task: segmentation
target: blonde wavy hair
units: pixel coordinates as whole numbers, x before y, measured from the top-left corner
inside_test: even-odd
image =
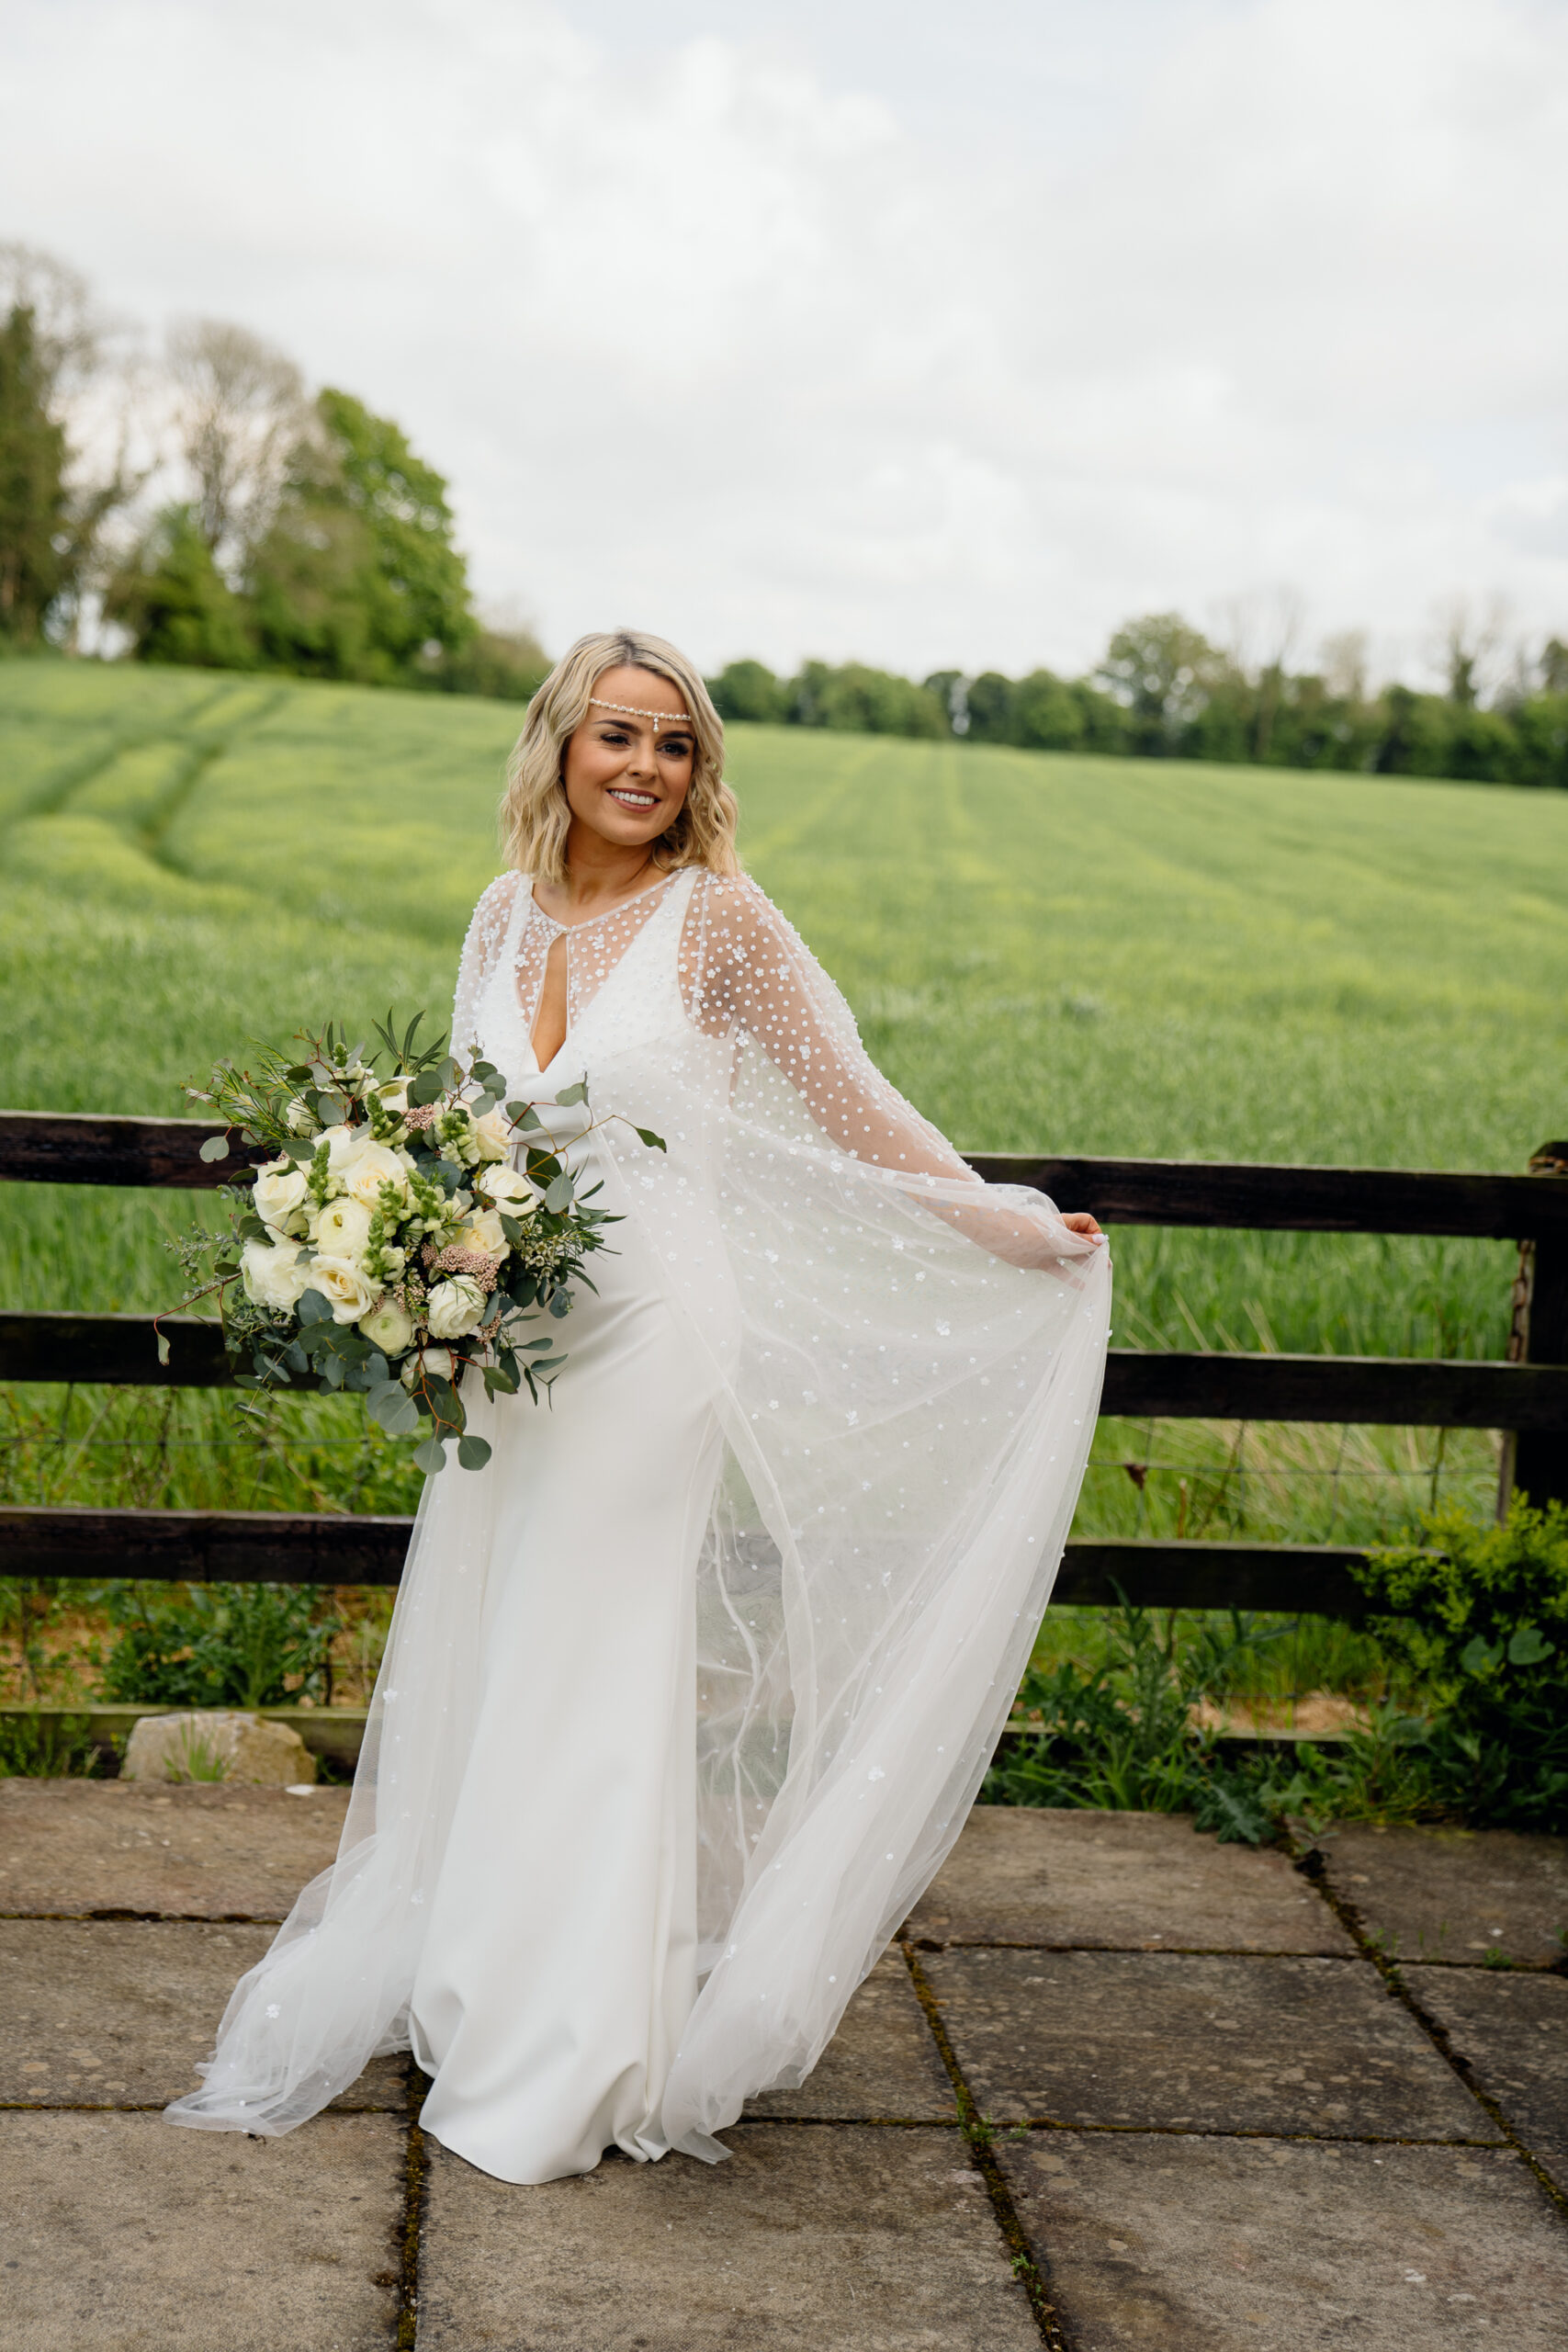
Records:
[[[541,881],[562,883],[567,877],[565,850],[570,818],[563,783],[564,752],[570,737],[587,718],[594,684],[608,671],[630,665],[667,679],[677,688],[692,721],[695,750],[691,785],[680,815],[652,847],[652,863],[664,871],[694,865],[723,876],[741,871],[734,842],[739,809],[735,796],[723,778],[724,727],[697,669],[669,642],[642,633],[622,630],[585,635],[559,661],[531,699],[523,729],[508,762],[500,819],[504,850],[512,867]]]

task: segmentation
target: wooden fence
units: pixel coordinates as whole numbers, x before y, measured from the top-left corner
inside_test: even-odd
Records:
[[[1508,1357],[1499,1361],[1436,1361],[1240,1352],[1111,1350],[1101,1411],[1114,1416],[1492,1428],[1506,1432],[1501,1491],[1568,1500],[1568,1142],[1542,1146],[1526,1176],[986,1155],[969,1163],[986,1179],[1041,1188],[1066,1210],[1090,1210],[1103,1224],[1505,1238],[1520,1245]],[[412,1521],[401,1519],[322,1515],[164,1512],[0,1507],[0,1560],[8,1575],[388,1584],[397,1582]],[[1064,1602],[1107,1603],[1117,1595],[1159,1607],[1242,1606],[1359,1616],[1351,1547],[1127,1539],[1069,1544],[1055,1597]],[[234,1179],[244,1155],[213,1165],[198,1158],[209,1123],[0,1112],[0,1180],[210,1190]],[[229,1373],[216,1325],[197,1318],[162,1318],[170,1360],[161,1364],[151,1317],[38,1313],[0,1315],[0,1380],[192,1386],[228,1385]]]

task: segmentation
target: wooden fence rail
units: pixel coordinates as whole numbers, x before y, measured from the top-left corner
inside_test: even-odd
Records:
[[[1508,1361],[1427,1361],[1242,1352],[1111,1351],[1101,1411],[1115,1416],[1499,1429],[1505,1432],[1503,1491],[1517,1484],[1538,1501],[1568,1497],[1568,1143],[1543,1145],[1527,1176],[982,1154],[969,1162],[986,1180],[1043,1189],[1065,1210],[1089,1209],[1105,1224],[1512,1239],[1521,1245]],[[0,1559],[11,1575],[388,1584],[399,1579],[409,1521],[309,1515],[0,1509]],[[1131,1541],[1069,1544],[1056,1598],[1101,1606],[1121,1593],[1150,1606],[1282,1608],[1358,1618],[1365,1606],[1349,1570],[1359,1555],[1344,1547]],[[0,1180],[209,1190],[239,1178],[262,1153],[236,1148],[224,1162],[202,1161],[199,1148],[218,1129],[209,1122],[0,1112]],[[0,1315],[0,1379],[209,1388],[230,1384],[218,1327],[197,1317],[160,1317],[170,1360],[161,1364],[153,1322],[146,1317],[21,1313]]]
[[[1549,1430],[1568,1428],[1568,1368],[1498,1361],[1367,1358],[1258,1352],[1170,1352],[1111,1349],[1100,1412],[1131,1418],[1201,1419]],[[151,1317],[21,1313],[0,1316],[0,1379],[53,1384],[95,1382],[136,1386],[216,1387],[231,1385],[218,1324],[194,1317]],[[159,1362],[157,1332],[168,1344],[169,1363]]]
[[[28,1577],[391,1586],[399,1582],[413,1521],[388,1516],[0,1507],[0,1548],[10,1574]],[[1350,1570],[1364,1555],[1351,1547],[1139,1539],[1068,1543],[1054,1596],[1057,1602],[1107,1607],[1123,1596],[1134,1604],[1161,1609],[1215,1607],[1303,1611],[1358,1621],[1368,1604]]]

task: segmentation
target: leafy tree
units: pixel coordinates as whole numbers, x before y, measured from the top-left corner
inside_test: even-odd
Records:
[[[1201,713],[1224,669],[1223,658],[1201,634],[1175,613],[1149,615],[1127,623],[1113,636],[1100,674],[1114,696],[1124,704],[1133,722],[1134,748],[1151,753],[1172,752]]]
[[[1001,673],[985,672],[969,680],[964,698],[968,716],[967,740],[976,742],[1007,743],[1014,741],[1014,688],[1011,681]]]
[[[785,687],[767,666],[758,660],[747,658],[731,662],[717,676],[706,683],[720,717],[727,721],[781,723],[788,713],[788,696]]]
[[[96,579],[100,535],[107,519],[138,487],[128,472],[122,451],[108,477],[94,481],[81,476],[62,411],[67,398],[99,365],[101,352],[84,280],[51,257],[25,245],[0,243],[0,640],[21,646],[71,641],[84,591]]]
[[[475,636],[455,654],[443,670],[439,683],[449,691],[517,702],[528,701],[552,667],[549,658],[529,630],[482,626]]]
[[[855,662],[836,667],[808,661],[789,687],[788,718],[792,723],[853,732],[874,732],[920,738],[940,738],[950,733],[948,714],[935,695],[907,679]]]
[[[967,693],[964,673],[954,669],[929,674],[922,683],[924,691],[934,697],[947,715],[950,728],[954,734],[963,735],[968,730]]]
[[[40,356],[33,311],[21,304],[13,307],[0,335],[0,634],[25,647],[39,642],[52,606],[68,584],[69,500],[65,481],[68,450],[64,428],[50,415],[48,375]]]
[[[1013,691],[1013,729],[1010,740],[1024,747],[1057,750],[1077,749],[1084,741],[1088,716],[1083,698],[1051,671],[1038,668],[1019,681]]]
[[[479,633],[469,602],[465,560],[453,543],[453,522],[444,479],[413,454],[401,430],[351,395],[328,388],[316,401],[316,429],[293,452],[273,525],[254,554],[251,585],[264,655],[268,666],[373,683],[436,684]]]
[[[164,510],[140,548],[112,579],[105,594],[105,616],[130,630],[135,658],[152,662],[243,670],[256,666],[257,650],[247,605],[224,581],[196,511],[178,504]]]

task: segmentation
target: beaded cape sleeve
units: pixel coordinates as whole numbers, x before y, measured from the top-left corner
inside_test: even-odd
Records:
[[[678,958],[682,1025],[661,1046],[595,1069],[604,1100],[671,1138],[669,1155],[643,1152],[609,1129],[626,1212],[640,1227],[725,1429],[726,1467],[698,1566],[700,1963],[708,1973],[670,2077],[663,2119],[671,2141],[723,2129],[761,2087],[798,2085],[835,2030],[845,2003],[940,1866],[975,1798],[1038,1629],[1069,1527],[1095,1419],[1110,1321],[1109,1251],[1069,1230],[1042,1193],[986,1184],[871,1062],[843,998],[791,925],[751,881],[698,876],[686,900]]]

